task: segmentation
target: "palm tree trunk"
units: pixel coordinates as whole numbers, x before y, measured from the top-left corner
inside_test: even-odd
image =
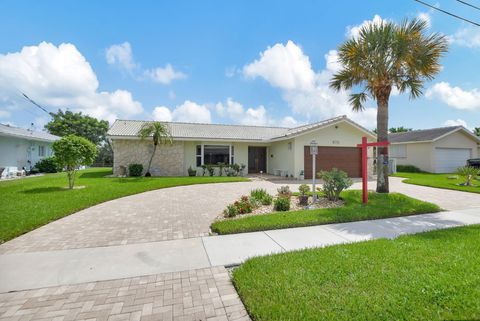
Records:
[[[149,161],[146,173],[150,173],[151,164],[156,151],[157,145],[158,144],[154,144],[154,148],[151,156]]]
[[[377,96],[377,141],[380,142],[388,141],[388,107],[389,99],[391,88],[387,87],[380,92]],[[389,180],[388,178],[389,174],[388,163],[389,159],[388,154],[388,147],[377,147],[377,187],[376,189],[377,193],[389,193]]]

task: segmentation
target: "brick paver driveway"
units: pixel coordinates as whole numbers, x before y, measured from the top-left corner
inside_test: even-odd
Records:
[[[293,181],[268,181],[256,180],[251,182],[210,184],[185,186],[156,190],[122,198],[97,205],[51,223],[6,243],[0,246],[0,254],[106,246],[152,242],[196,237],[208,235],[211,222],[221,213],[225,206],[241,196],[248,194],[252,188],[264,188],[274,195],[279,186],[289,184],[293,190],[297,190],[300,183]],[[480,194],[439,189],[402,183],[402,178],[391,177],[390,182],[391,192],[399,192],[423,200],[435,203],[444,209],[450,210],[480,207]],[[361,184],[357,181],[352,188],[361,189]],[[375,189],[375,182],[369,182],[369,189]]]
[[[0,320],[176,320],[209,321],[250,320],[232,285],[225,267],[212,267],[203,269],[130,278],[60,286],[0,294]],[[226,205],[255,188],[265,188],[273,195],[279,186],[288,184],[295,190],[300,184],[293,181],[257,181],[250,182],[184,186],[158,190],[135,195],[107,202],[76,213],[21,236],[0,246],[0,260],[2,254],[21,255],[17,253],[77,249],[82,248],[145,243],[203,236],[209,234],[209,225],[222,211]],[[435,203],[447,210],[480,207],[480,194],[437,189],[401,183],[401,179],[392,177],[390,190]],[[359,188],[360,184],[356,182],[353,188]],[[373,181],[369,189],[376,188]]]
[[[264,181],[254,181],[250,182],[207,184],[184,186],[155,190],[110,201],[88,208],[44,226],[10,241],[0,245],[0,254],[81,248],[152,242],[188,238],[208,235],[211,222],[222,212],[226,205],[243,195],[249,194],[250,190],[257,187],[265,188],[272,193],[276,192],[277,185]]]

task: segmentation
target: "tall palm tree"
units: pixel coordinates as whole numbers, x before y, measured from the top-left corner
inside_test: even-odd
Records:
[[[437,33],[427,34],[427,23],[422,20],[414,19],[397,24],[392,22],[373,23],[361,28],[358,37],[347,40],[338,49],[339,61],[343,67],[338,73],[334,74],[330,83],[330,87],[338,91],[345,89],[359,89],[358,93],[351,94],[349,101],[354,111],[360,111],[364,109],[364,104],[369,98],[377,101],[377,133],[378,141],[388,141],[388,113],[389,99],[393,88],[397,88],[402,93],[408,91],[411,99],[421,96],[424,82],[432,79],[442,69],[439,60],[448,50],[447,38]],[[388,174],[388,148],[379,147],[377,157],[377,193],[389,193]]]
[[[142,140],[146,139],[151,136],[153,139],[154,148],[150,158],[145,176],[151,176],[150,171],[151,164],[157,148],[158,144],[167,144],[167,143],[171,144],[173,141],[170,131],[167,125],[160,123],[162,122],[155,121],[153,122],[148,122],[143,125],[140,130],[138,134]]]

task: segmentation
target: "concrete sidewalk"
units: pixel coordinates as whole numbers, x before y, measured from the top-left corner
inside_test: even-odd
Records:
[[[9,254],[0,255],[0,293],[6,292],[74,284],[95,281],[110,280],[169,272],[176,272],[225,265],[232,265],[241,263],[250,257],[306,248],[319,247],[343,243],[356,242],[380,238],[394,238],[400,235],[472,224],[480,224],[480,209],[462,210],[395,218],[307,227],[220,236],[211,236],[177,240],[117,246]]]

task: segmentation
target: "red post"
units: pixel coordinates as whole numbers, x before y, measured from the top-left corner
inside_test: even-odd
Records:
[[[362,146],[361,150],[362,156],[362,198],[363,204],[367,204],[368,200],[368,174],[367,153],[367,137],[362,137]]]
[[[387,141],[381,142],[367,143],[367,137],[362,137],[362,143],[357,145],[357,147],[361,148],[362,166],[362,200],[365,205],[368,201],[368,170],[367,153],[368,149],[367,148],[371,146],[378,146],[387,147],[390,143]]]

